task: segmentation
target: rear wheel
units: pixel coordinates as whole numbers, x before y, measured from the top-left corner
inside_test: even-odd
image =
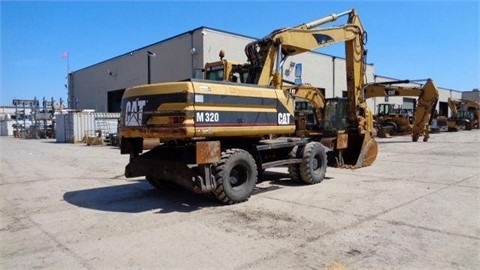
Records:
[[[388,123],[385,125],[389,131],[389,133],[391,136],[395,136],[398,132],[397,127],[394,123]]]
[[[158,189],[173,189],[171,190],[177,189],[180,187],[174,183],[170,181],[166,180],[156,177],[150,176],[146,176],[146,180],[147,180],[149,184]]]
[[[217,199],[227,204],[232,204],[246,201],[251,195],[255,187],[257,180],[257,168],[256,163],[251,154],[244,150],[240,149],[229,149],[222,153],[222,158],[220,162],[214,166],[214,170],[217,188],[215,189],[214,193]]]
[[[154,187],[159,189],[163,188],[162,187],[161,179],[153,177],[154,176],[146,176],[146,179],[149,183],[150,184]]]
[[[293,164],[289,164],[288,169],[288,171],[292,180],[296,182],[301,182],[300,165],[299,163],[295,163]],[[302,158],[303,154],[303,145],[302,147],[298,146],[295,146],[291,151],[289,155],[291,159],[292,158]]]
[[[320,142],[309,142],[305,147],[303,151],[303,160],[299,167],[302,181],[308,184],[313,184],[320,183],[324,178],[326,173],[327,163],[327,157],[325,149]]]

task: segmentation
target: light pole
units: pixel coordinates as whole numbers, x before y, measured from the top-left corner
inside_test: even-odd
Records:
[[[147,84],[150,84],[151,82],[151,60],[150,58],[152,57],[156,57],[156,54],[150,51],[147,51]]]

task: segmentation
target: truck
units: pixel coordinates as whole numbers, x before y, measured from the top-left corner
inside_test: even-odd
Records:
[[[434,111],[439,97],[438,89],[432,79],[416,80],[416,82],[425,80],[425,84],[421,87],[403,87],[398,84],[410,83],[414,81],[408,80],[392,81],[377,83],[372,83],[365,86],[364,95],[366,99],[374,97],[407,96],[414,96],[418,97],[415,112],[413,115],[406,114],[394,109],[392,104],[379,104],[379,108],[378,112],[375,116],[375,120],[384,128],[394,133],[401,132],[411,132],[412,137],[412,141],[416,142],[422,135],[424,141],[428,142],[430,131],[430,126],[433,120]]]
[[[130,155],[129,163],[125,167],[125,177],[145,177],[155,188],[171,181],[195,192],[212,195],[225,204],[244,202],[250,197],[263,170],[273,167],[288,166],[291,178],[307,184],[318,184],[325,178],[327,164],[340,167],[357,168],[371,165],[376,159],[378,147],[373,137],[373,117],[362,96],[365,83],[366,34],[356,10],[352,9],[293,27],[276,30],[262,38],[246,45],[245,51],[248,61],[244,64],[229,62],[221,57],[221,61],[205,65],[205,78],[136,86],[126,90],[122,98],[122,110],[119,128],[121,153]],[[284,80],[282,76],[282,67],[288,57],[334,44],[344,41],[346,57],[347,99],[325,101],[316,87],[306,84],[298,84]],[[322,120],[325,127],[321,133],[307,131],[301,119],[295,119],[295,98],[303,98],[313,103],[318,111],[329,108]],[[348,15],[346,24],[332,27],[318,27]],[[143,148],[144,140],[158,140],[158,145],[144,153]]]

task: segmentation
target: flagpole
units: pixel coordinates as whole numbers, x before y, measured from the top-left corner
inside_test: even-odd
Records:
[[[66,51],[62,54],[62,59],[65,59],[66,57],[66,71],[67,73],[65,79],[66,79],[66,83],[65,85],[67,88],[67,93],[69,102],[68,103],[69,108],[75,106],[70,106],[75,103],[73,103],[72,99],[75,97],[71,97],[69,91],[69,75],[70,71],[69,60],[69,53],[70,52]]]
[[[67,78],[69,73],[70,73],[69,60],[69,53],[67,53]]]
[[[69,52],[67,51],[63,53],[61,57],[62,59],[66,59],[67,64],[66,68],[67,74],[67,77],[70,72],[69,61]]]

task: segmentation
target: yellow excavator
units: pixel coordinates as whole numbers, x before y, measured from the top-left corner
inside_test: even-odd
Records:
[[[480,103],[468,100],[456,100],[448,97],[448,104],[452,112],[451,116],[447,120],[447,125],[448,131],[458,131],[459,129],[470,130],[473,128],[478,129],[480,128],[479,122],[480,114]]]
[[[418,141],[419,137],[423,135],[425,143],[429,139],[430,125],[433,119],[433,115],[439,96],[438,90],[433,80],[427,79],[425,84],[421,87],[406,87],[398,86],[398,84],[410,83],[410,80],[395,81],[367,84],[365,87],[364,94],[366,99],[374,97],[407,96],[418,96],[417,105],[413,120],[413,124],[410,124],[409,116],[393,113],[385,110],[383,114],[379,113],[375,119],[383,127],[387,126],[397,132],[400,131],[411,131],[412,135],[412,141]]]
[[[229,204],[245,201],[250,197],[256,184],[259,172],[270,167],[289,165],[291,178],[309,184],[319,183],[324,179],[328,162],[337,166],[356,168],[371,165],[376,159],[378,147],[373,137],[373,118],[363,98],[363,90],[365,74],[365,31],[354,9],[293,27],[276,30],[259,40],[250,43],[244,48],[248,61],[243,65],[222,60],[205,66],[205,80],[194,79],[138,86],[127,89],[122,99],[122,111],[120,127],[121,153],[130,155],[130,160],[125,169],[125,177],[144,176],[154,186],[159,187],[165,182],[174,182],[199,193],[210,193],[224,203]],[[282,67],[288,57],[338,43],[345,42],[348,99],[341,101],[325,101],[317,88],[307,85],[297,85],[282,79]],[[322,117],[327,120],[330,134],[321,138],[302,131],[302,124],[295,118],[295,98],[304,98],[316,106],[319,112],[323,107],[329,108]],[[347,22],[340,26],[325,28],[318,27],[344,16],[348,16]],[[143,140],[159,139],[159,145],[143,153]]]

